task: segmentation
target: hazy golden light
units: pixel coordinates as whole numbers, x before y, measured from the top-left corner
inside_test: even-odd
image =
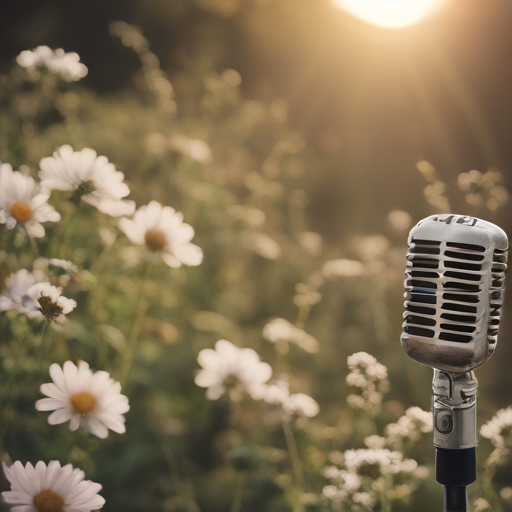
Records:
[[[399,28],[408,26],[419,22],[431,13],[440,0],[334,0],[335,4],[352,15],[365,21],[378,26],[389,28]]]

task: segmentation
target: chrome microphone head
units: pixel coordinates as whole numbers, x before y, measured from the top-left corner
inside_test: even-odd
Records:
[[[405,313],[401,340],[403,348],[410,357],[420,363],[442,371],[457,373],[469,372],[481,365],[491,356],[496,346],[499,323],[505,288],[505,271],[507,267],[508,240],[504,231],[496,225],[476,218],[457,215],[446,214],[431,216],[421,221],[411,230],[408,241],[407,265],[405,285]]]

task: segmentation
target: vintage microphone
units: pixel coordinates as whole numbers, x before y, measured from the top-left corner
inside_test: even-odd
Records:
[[[476,481],[476,459],[475,448],[477,444],[476,409],[478,383],[473,370],[483,364],[495,350],[505,287],[505,272],[507,267],[508,239],[503,230],[491,223],[471,217],[447,214],[431,216],[421,221],[411,230],[408,241],[404,322],[401,343],[407,354],[416,361],[434,369],[432,406],[436,455],[436,480],[444,486],[445,512],[466,512],[466,487]]]

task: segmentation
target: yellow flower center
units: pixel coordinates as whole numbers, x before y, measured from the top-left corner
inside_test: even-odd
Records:
[[[78,412],[83,413],[87,413],[91,411],[95,408],[97,404],[97,400],[94,396],[87,392],[79,392],[71,396],[70,400],[72,405]]]
[[[38,309],[45,317],[48,320],[54,320],[60,316],[63,312],[63,308],[52,300],[51,297],[42,295],[38,300],[40,306]]]
[[[17,221],[21,222],[25,222],[29,220],[32,216],[32,209],[27,203],[23,202],[17,202],[13,204],[11,210],[11,214]]]
[[[39,512],[63,512],[65,504],[64,500],[57,494],[50,490],[46,490],[39,493],[34,499],[34,504]]]
[[[145,236],[145,240],[146,244],[150,250],[154,251],[159,250],[164,248],[166,244],[165,234],[159,230],[151,229],[146,232]]]

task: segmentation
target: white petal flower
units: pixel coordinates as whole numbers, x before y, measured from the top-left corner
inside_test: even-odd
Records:
[[[321,271],[323,276],[327,278],[349,277],[365,275],[366,269],[364,265],[360,262],[355,260],[341,259],[329,260],[323,266]]]
[[[72,311],[77,305],[76,301],[67,298],[61,295],[61,289],[51,285],[48,283],[37,283],[28,289],[28,294],[35,303],[41,318],[43,317],[47,320],[55,320]]]
[[[493,418],[484,424],[481,428],[480,432],[483,437],[490,439],[495,447],[503,447],[510,443],[512,436],[512,406],[507,407],[509,408],[499,410]]]
[[[0,223],[5,224],[8,229],[14,228],[18,222],[24,224],[30,236],[35,237],[42,237],[46,234],[41,222],[56,222],[60,220],[60,214],[53,209],[47,202],[51,193],[41,188],[40,184],[36,183],[32,177],[26,176],[18,171],[13,171],[10,164],[0,164]]]
[[[218,399],[226,389],[233,389],[240,388],[247,391],[251,386],[263,384],[269,380],[272,374],[272,369],[267,363],[261,362],[259,356],[252,348],[240,348],[226,340],[218,340],[215,345],[215,349],[203,349],[198,356],[198,363],[203,369],[198,372],[195,377],[195,382],[198,386],[208,388],[206,396],[212,400]]]
[[[49,71],[54,74],[59,75],[65,80],[69,82],[78,80],[87,75],[88,71],[87,67],[80,62],[80,58],[78,54],[74,52],[65,53],[63,49],[59,48],[54,51],[47,46],[40,46],[31,51],[27,50],[22,52],[18,56],[16,60],[19,65],[23,67],[36,78],[39,76],[39,70],[44,69]]]
[[[52,156],[41,159],[39,176],[41,180],[41,186],[52,190],[73,191],[79,194],[82,200],[95,207],[103,213],[116,217],[127,215],[132,215],[135,210],[135,202],[123,200],[130,192],[129,188],[124,182],[124,174],[116,170],[114,165],[104,156],[98,156],[94,150],[86,148],[81,151],[75,151],[68,145],[63,145]]]
[[[36,270],[31,273],[27,269],[22,269],[12,274],[5,280],[6,288],[0,296],[0,311],[6,311],[15,309],[22,313],[26,314],[30,316],[38,315],[37,309],[39,305],[35,303],[29,293],[29,289],[37,283],[48,282],[48,278],[43,272]]]
[[[263,337],[268,340],[274,343],[285,341],[297,344],[300,347],[307,352],[312,353],[318,352],[319,348],[318,340],[301,329],[293,325],[283,318],[275,318],[266,324],[263,329]]]
[[[101,371],[93,373],[86,362],[80,361],[78,367],[70,361],[66,361],[62,368],[57,364],[52,364],[50,368],[50,375],[54,383],[42,384],[40,390],[47,398],[36,401],[36,409],[40,411],[54,411],[48,418],[48,422],[53,425],[63,423],[70,420],[69,428],[73,431],[81,426],[100,438],[107,438],[109,429],[118,433],[125,433],[125,419],[122,415],[129,410],[128,398],[120,393],[121,387],[120,383],[113,380],[107,372]]]
[[[314,417],[319,413],[320,408],[317,402],[309,396],[303,393],[290,394],[288,381],[278,380],[271,384],[259,384],[253,385],[249,388],[249,392],[252,398],[256,400],[262,400],[266,403],[279,406],[289,415],[294,414],[302,415],[308,417]]]
[[[291,395],[284,405],[285,410],[290,413],[300,414],[310,418],[315,416],[319,413],[320,409],[319,405],[314,399],[307,395],[302,393],[296,393]]]
[[[167,265],[175,268],[180,267],[182,263],[191,266],[197,266],[202,262],[203,256],[202,249],[191,243],[194,233],[193,227],[183,222],[183,215],[170,207],[162,205],[156,201],[151,201],[148,205],[140,207],[136,212],[132,220],[125,218],[119,219],[119,227],[134,244],[145,245],[152,251],[160,251],[162,258]]]
[[[84,480],[84,472],[79,469],[75,469],[69,464],[62,467],[59,461],[53,460],[47,465],[40,460],[34,467],[29,461],[25,466],[18,460],[9,467],[3,462],[3,469],[5,476],[11,485],[11,490],[2,492],[3,500],[8,504],[15,505],[10,511],[14,512],[88,512],[99,509],[105,504],[104,498],[97,494],[101,490],[102,486],[89,480]]]
[[[207,163],[211,160],[212,154],[211,150],[207,143],[198,139],[193,139],[183,135],[177,135],[169,138],[169,145],[172,150],[200,163]]]

